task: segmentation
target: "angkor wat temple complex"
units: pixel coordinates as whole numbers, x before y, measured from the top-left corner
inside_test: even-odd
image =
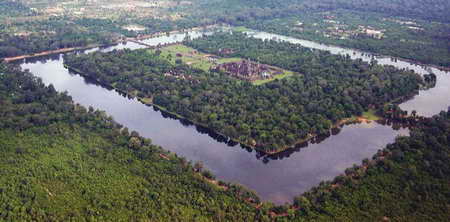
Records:
[[[275,75],[284,73],[279,69],[263,64],[256,63],[249,60],[241,60],[243,61],[226,63],[217,65],[214,69],[217,71],[221,71],[227,73],[232,76],[236,78],[244,80],[251,81],[266,79],[271,79]]]

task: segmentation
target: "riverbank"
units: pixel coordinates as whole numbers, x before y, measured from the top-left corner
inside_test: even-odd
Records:
[[[136,40],[143,40],[151,38],[154,38],[162,36],[185,32],[196,31],[201,31],[202,29],[206,29],[222,27],[224,26],[220,24],[211,24],[213,25],[208,25],[191,28],[189,29],[175,30],[167,32],[159,32],[151,34],[145,35],[140,35],[134,38],[127,38],[127,40],[131,40],[129,39]]]
[[[249,148],[268,156],[273,155],[287,151],[312,140],[320,135],[314,134],[308,134],[306,138],[301,139],[290,145],[283,146],[271,151],[261,149],[265,146],[251,144],[247,142],[240,140],[236,138],[232,138],[228,136],[223,133],[213,129],[206,124],[195,121],[183,116],[179,114],[168,110],[164,107],[157,104],[153,103],[152,98],[146,98],[137,96],[137,93],[127,92],[120,89],[112,85],[108,85],[103,83],[97,79],[93,79],[89,76],[84,74],[81,70],[64,64],[64,67],[73,72],[79,74],[79,75],[94,81],[98,84],[107,88],[113,89],[118,92],[126,96],[131,98],[135,98],[143,104],[148,106],[152,106],[156,108],[163,113],[171,116],[176,119],[185,121],[193,125],[201,127],[209,130],[215,134],[224,138],[227,138],[229,141],[243,145],[244,147]],[[357,116],[348,118],[341,120],[333,125],[330,129],[330,131],[334,129],[339,129],[348,124],[353,124],[365,122],[368,123],[381,119],[381,117],[375,115],[374,110],[369,110],[361,116]]]
[[[317,43],[317,44],[328,47],[335,47],[340,48],[346,50],[351,50],[360,53],[369,54],[379,58],[390,58],[394,60],[394,61],[399,60],[412,64],[421,66],[432,67],[446,72],[450,72],[450,67],[444,66],[437,64],[431,64],[420,61],[416,59],[400,57],[392,55],[387,54],[383,54],[378,52],[357,48],[353,48],[346,44],[341,44],[338,42],[330,42],[316,41],[316,39],[310,38],[304,36],[292,35],[288,35],[290,34],[274,30],[266,31],[255,30],[251,28],[248,28],[244,26],[233,27],[233,31],[240,32],[248,33],[253,32],[263,32],[283,36],[290,38]]]
[[[310,132],[306,131],[301,136],[297,132],[293,132],[293,138],[288,143],[282,140],[274,141],[272,146],[268,146],[269,143],[258,141],[259,143],[251,139],[256,137],[256,135],[239,137],[240,135],[232,136],[235,138],[229,138],[228,135],[235,135],[224,133],[226,131],[220,127],[216,127],[208,121],[204,121],[199,118],[186,118],[178,113],[185,113],[181,111],[177,113],[177,109],[173,109],[167,110],[166,107],[162,107],[154,103],[151,97],[145,98],[150,96],[138,92],[133,89],[125,89],[126,91],[122,93],[132,98],[137,98],[141,103],[155,107],[179,119],[186,120],[186,122],[208,129],[214,132],[210,134],[214,137],[217,135],[225,138],[218,138],[222,141],[230,141],[230,143],[240,143],[245,148],[250,148],[267,155],[271,155],[286,151],[287,150],[293,148],[297,148],[307,142],[315,138],[323,138],[323,135],[330,135],[331,133],[329,130],[342,127],[340,125],[352,122],[359,122],[352,120],[347,120],[339,122],[340,118],[334,122],[328,122],[324,129],[320,131],[320,135],[313,135],[317,132],[310,129]],[[113,83],[107,87],[115,87],[117,83]],[[85,74],[79,71],[77,71],[82,75]],[[344,117],[351,117],[350,114]],[[120,89],[115,88],[118,92]],[[118,88],[124,89],[122,86]],[[415,90],[414,86],[411,90]],[[280,138],[284,138],[281,134]],[[417,78],[421,78],[418,75]],[[174,111],[176,112],[169,112]]]
[[[13,57],[2,58],[6,62],[11,62],[24,59],[32,58],[50,55],[64,53],[72,52],[73,51],[90,49],[98,47],[101,47],[102,45],[88,45],[90,46],[79,47],[65,48],[54,50],[45,51],[43,52],[30,54]],[[103,45],[105,46],[107,46],[108,45]]]
[[[141,40],[152,38],[179,33],[195,31],[199,31],[203,29],[216,28],[221,26],[219,25],[208,25],[206,26],[202,26],[184,30],[175,30],[168,32],[159,32],[152,34],[139,36],[135,38],[128,38],[121,40],[115,42],[111,44],[93,44],[85,46],[79,47],[62,48],[60,49],[44,51],[37,53],[28,54],[12,57],[0,58],[0,60],[4,60],[6,62],[11,62],[31,58],[46,56],[55,54],[66,53],[81,50],[85,50],[100,47],[106,47],[118,44],[125,43],[128,41],[148,47],[152,47],[145,43],[139,42]],[[176,44],[175,42],[171,44]]]

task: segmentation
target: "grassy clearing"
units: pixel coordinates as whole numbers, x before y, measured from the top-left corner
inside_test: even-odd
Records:
[[[233,31],[238,32],[244,32],[249,31],[251,30],[244,26],[238,26],[236,27],[235,28],[234,26]]]
[[[144,98],[141,99],[141,100],[144,104],[148,104],[149,105],[153,104],[153,99],[148,97]]]
[[[363,112],[362,117],[369,120],[374,121],[376,121],[380,119],[380,117],[376,115],[375,110],[371,109],[369,111]]]
[[[255,85],[260,85],[273,81],[277,79],[282,79],[293,75],[294,73],[294,72],[286,70],[285,70],[283,74],[278,75],[274,76],[275,77],[271,79],[257,80],[252,83]]]

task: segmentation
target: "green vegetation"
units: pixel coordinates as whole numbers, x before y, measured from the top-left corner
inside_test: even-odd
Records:
[[[161,221],[180,220],[203,221],[252,221],[258,218],[255,208],[241,199],[250,197],[257,201],[257,196],[239,186],[222,183],[229,187],[226,191],[216,185],[206,182],[186,160],[169,153],[152,144],[150,140],[141,137],[135,132],[130,132],[116,123],[103,112],[74,105],[70,97],[64,94],[58,94],[52,86],[46,87],[36,77],[0,63],[0,176],[0,221],[73,221],[87,220],[112,221],[142,220]],[[214,178],[208,171],[203,175]]]
[[[450,67],[450,51],[448,48],[448,36],[450,32],[450,25],[436,22],[432,22],[421,20],[414,18],[392,17],[376,13],[368,13],[346,10],[334,10],[336,11],[316,12],[306,12],[293,16],[273,19],[248,21],[242,24],[254,29],[300,38],[327,44],[337,45],[350,48],[417,61],[426,64],[433,64],[446,67]],[[367,34],[366,30],[380,31],[382,36],[381,39]]]
[[[86,46],[90,44],[106,44],[115,42],[122,37],[133,37],[143,34],[180,30],[200,26],[225,23],[237,26],[236,31],[246,31],[245,27],[295,36],[325,43],[336,44],[382,54],[400,57],[443,66],[449,66],[450,57],[448,48],[449,18],[450,3],[446,0],[393,0],[362,0],[358,1],[338,0],[244,0],[209,0],[181,1],[175,0],[144,2],[140,1],[129,1],[125,4],[120,0],[76,1],[61,2],[57,1],[27,0],[14,1],[8,0],[0,3],[0,16],[7,18],[0,21],[0,53],[0,57],[8,57],[73,46]],[[339,31],[350,32],[355,31],[358,26],[372,26],[386,31],[385,38],[380,40],[361,35],[347,39],[335,38],[329,32],[335,28],[326,22],[325,15],[335,16],[338,24],[346,27],[338,27]],[[419,27],[407,23],[401,24],[397,21],[415,22]],[[304,27],[296,27],[299,21],[303,23]],[[141,29],[126,28],[138,25]]]
[[[332,181],[323,183],[295,199],[293,206],[274,206],[265,203],[258,209],[240,199],[257,198],[240,186],[218,182],[220,186],[228,186],[227,190],[204,181],[197,172],[203,168],[200,164],[190,165],[187,161],[150,144],[150,140],[139,137],[136,132],[130,132],[113,121],[102,112],[74,105],[68,95],[56,93],[52,86],[46,87],[36,78],[13,67],[0,64],[0,145],[1,149],[0,168],[0,220],[10,221],[31,220],[76,220],[143,220],[166,221],[176,220],[215,221],[363,221],[367,220],[416,221],[444,221],[450,217],[447,204],[450,196],[449,182],[450,178],[450,113],[443,112],[438,116],[421,120],[409,137],[400,137],[384,150],[378,152],[371,160],[365,158],[362,165],[350,168]],[[206,169],[202,174],[206,179],[215,177]]]
[[[343,119],[361,116],[372,121],[381,117],[412,125],[411,136],[398,138],[372,158],[363,160],[362,165],[350,168],[332,181],[326,181],[295,199],[292,206],[274,206],[268,202],[260,205],[256,195],[242,186],[214,181],[214,175],[198,163],[194,165],[183,158],[164,150],[117,123],[101,111],[76,105],[66,93],[57,93],[52,86],[45,87],[40,80],[12,65],[0,64],[0,221],[368,221],[447,221],[450,216],[450,110],[431,118],[417,117],[415,111],[408,115],[397,106],[384,105],[393,100],[401,100],[415,94],[421,85],[426,84],[418,75],[391,67],[351,60],[346,56],[337,56],[287,43],[256,40],[241,34],[219,34],[184,43],[203,52],[220,55],[219,63],[248,59],[294,71],[303,75],[286,73],[269,82],[265,80],[250,83],[231,78],[224,73],[210,71],[211,64],[198,57],[176,59],[176,51],[190,52],[191,48],[179,45],[153,52],[146,50],[131,51],[127,50],[66,57],[66,63],[84,75],[137,97],[147,104],[152,104],[266,152],[273,152],[315,134],[328,134],[333,125]],[[449,67],[450,0],[257,0],[133,1],[107,0],[87,1],[5,0],[0,2],[0,58],[22,55],[63,48],[115,43],[126,37],[185,29],[198,26],[225,23],[235,26],[234,31],[243,32],[249,28],[271,32]],[[131,24],[145,29],[137,31],[127,29]],[[367,35],[367,31],[381,31],[382,35]],[[233,53],[220,53],[225,48]]]
[[[284,71],[284,73],[283,74],[275,75],[274,78],[261,80],[257,80],[253,82],[253,84],[258,85],[267,84],[265,83],[271,82],[275,80],[280,80],[293,75],[295,74],[291,71]]]
[[[38,20],[36,21],[15,22],[14,25],[7,25],[4,29],[9,30],[4,33],[0,33],[0,58],[5,57],[12,57],[27,54],[32,54],[50,50],[55,50],[63,48],[82,47],[99,44],[106,45],[119,41],[119,36],[113,33],[118,30],[112,28],[108,31],[108,22],[100,22],[96,23],[88,19],[80,19],[75,21],[69,21],[65,19],[56,18],[43,21]],[[100,31],[98,25],[105,26]]]
[[[376,113],[376,111],[372,109],[368,110],[370,111],[363,112],[362,117],[368,120],[372,121],[376,121],[381,119]]]
[[[397,138],[396,142],[387,146],[384,150],[378,152],[371,160],[367,159],[363,160],[362,166],[355,166],[346,170],[344,175],[339,176],[330,182],[326,182],[295,199],[295,205],[301,208],[291,214],[290,218],[302,221],[387,221],[446,221],[450,216],[448,205],[450,194],[450,188],[447,184],[450,180],[450,124],[450,113],[442,112],[440,115],[424,120],[411,132],[411,136]]]
[[[146,50],[126,51],[116,51],[109,53],[96,53],[78,56],[66,56],[65,63],[70,67],[77,69],[83,75],[96,79],[103,84],[113,86],[130,95],[135,95],[141,98],[151,98],[152,103],[184,117],[194,122],[208,127],[235,140],[266,152],[274,152],[282,150],[313,135],[328,134],[331,128],[342,119],[360,115],[371,107],[383,106],[387,102],[415,94],[423,82],[420,76],[411,72],[398,70],[393,67],[370,64],[360,61],[353,61],[345,56],[338,56],[320,51],[315,51],[292,44],[253,39],[241,34],[232,35],[222,33],[185,43],[208,53],[219,54],[220,49],[230,48],[233,53],[224,55],[231,58],[240,57],[298,72],[302,74],[260,85],[255,85],[232,78],[225,74],[194,69],[184,64],[172,64],[157,53],[153,54]]]
[[[234,27],[233,30],[233,31],[238,32],[243,32],[250,31],[252,30],[244,26],[236,26],[238,27]]]

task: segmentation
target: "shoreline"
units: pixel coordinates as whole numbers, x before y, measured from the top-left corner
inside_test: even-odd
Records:
[[[132,38],[127,38],[123,39],[111,44],[96,44],[78,47],[64,48],[53,50],[44,51],[36,53],[28,54],[12,57],[8,57],[0,58],[0,61],[3,60],[6,62],[10,62],[19,60],[61,53],[66,53],[74,51],[81,50],[91,49],[97,47],[105,47],[126,42],[132,40],[136,41],[163,36],[169,34],[180,33],[192,31],[196,31],[210,28],[227,26],[233,28],[234,26],[226,23],[222,23],[222,25],[218,24],[214,24],[195,27],[187,29],[178,30],[174,30],[167,32],[159,32],[151,34],[139,36]],[[362,53],[369,53],[376,57],[384,57],[391,58],[404,61],[415,65],[423,66],[432,67],[445,72],[450,72],[450,67],[442,66],[435,64],[428,64],[412,59],[405,58],[387,55],[381,54],[376,52],[364,51],[360,49],[347,47],[347,46],[336,44],[331,44],[313,41],[306,38],[301,38],[294,36],[282,34],[276,32],[271,34],[281,35],[302,40],[314,42],[323,45],[333,47],[337,47]],[[270,33],[265,31],[255,30],[248,27],[249,31],[261,32]],[[303,47],[310,48],[310,47],[303,46]]]
[[[138,42],[141,40],[158,37],[168,34],[182,33],[186,32],[195,31],[216,27],[221,27],[218,25],[207,25],[205,26],[194,27],[189,29],[183,30],[175,30],[168,32],[159,32],[152,34],[137,37],[133,38],[126,38],[115,42],[110,44],[93,44],[84,46],[76,47],[64,48],[53,50],[49,50],[40,52],[21,55],[12,57],[8,57],[0,58],[0,61],[3,60],[6,62],[11,62],[20,60],[45,56],[56,54],[74,52],[72,51],[85,50],[90,49],[98,47],[106,47],[115,45],[123,43],[129,41],[146,46],[147,45]]]
[[[218,24],[212,24],[214,25],[209,25],[199,26],[191,28],[178,30],[174,30],[165,32],[159,32],[151,34],[142,35],[132,38],[126,38],[126,40],[135,40],[135,41],[147,39],[152,38],[159,37],[172,34],[179,33],[183,33],[193,31],[198,31],[204,29],[212,28],[217,27],[222,27]]]
[[[271,151],[266,151],[260,148],[265,146],[252,145],[242,141],[236,138],[232,138],[218,131],[211,128],[206,124],[203,124],[189,119],[176,113],[169,111],[165,108],[153,103],[148,101],[146,98],[142,98],[133,95],[129,93],[118,89],[111,85],[102,84],[100,81],[93,79],[99,84],[106,87],[113,89],[125,95],[136,99],[143,104],[156,107],[158,109],[162,112],[169,114],[181,120],[184,120],[194,125],[202,127],[209,130],[218,135],[228,139],[231,142],[242,144],[243,148],[247,147],[268,156],[275,155],[289,150],[294,149],[298,146],[312,140],[321,135],[317,135],[309,133],[305,138],[297,140],[296,142],[290,145],[283,146]],[[98,47],[103,47],[100,45],[90,45],[90,46],[71,48],[55,50],[45,52],[31,55],[27,55],[15,57],[6,58],[5,61],[7,62],[36,57],[60,53],[65,53],[73,51],[93,48]],[[355,116],[353,117],[346,118],[338,122],[333,124],[330,130],[340,128],[347,123],[355,121],[355,117],[357,122],[362,119],[362,116],[357,117]],[[80,71],[72,67],[70,67],[64,64],[65,67],[79,74],[80,75],[91,79],[90,77],[85,75]],[[195,27],[185,31],[200,30],[204,28],[218,27],[216,25],[207,25],[209,26]],[[167,33],[156,33],[149,36],[154,37],[164,35]],[[175,30],[170,32],[171,33],[183,32],[178,30]],[[113,44],[119,44],[122,42],[127,42],[124,40]],[[402,101],[405,98],[399,98],[398,100]],[[397,99],[392,102],[396,104]],[[357,49],[351,49],[357,51],[361,51]],[[107,44],[102,46],[108,46]],[[427,65],[430,66],[435,66],[433,65]]]
[[[245,28],[249,29],[246,31],[268,33],[287,37],[305,41],[313,42],[322,45],[330,47],[336,47],[348,50],[352,50],[357,52],[366,54],[370,54],[376,57],[385,58],[390,58],[403,61],[412,64],[422,66],[432,67],[445,72],[450,72],[450,65],[449,67],[436,64],[428,64],[417,60],[406,58],[389,55],[383,54],[376,52],[367,51],[360,49],[356,48],[352,48],[345,45],[335,44],[330,44],[319,41],[309,40],[311,39],[299,37],[294,35],[290,35],[282,34],[279,32],[271,32],[263,31],[245,27]],[[311,48],[313,47],[308,47],[301,44],[298,45],[301,45],[307,48]],[[233,28],[234,26],[229,25]],[[330,51],[328,50],[323,50],[326,51]]]
[[[103,46],[109,46],[107,45],[103,45],[97,44],[95,45],[91,45],[80,47],[63,48],[54,50],[50,50],[37,53],[22,55],[19,56],[2,58],[5,62],[11,62],[24,59],[32,58],[50,55],[62,53],[66,53],[75,51],[79,50],[83,50],[90,49]]]
[[[168,114],[179,120],[183,120],[188,122],[193,125],[202,127],[209,130],[214,133],[225,138],[228,138],[230,141],[241,144],[243,146],[264,154],[264,155],[269,156],[274,155],[293,149],[297,146],[310,141],[319,136],[319,135],[309,133],[307,137],[302,139],[297,140],[295,143],[281,147],[273,151],[267,151],[263,150],[257,146],[246,143],[235,138],[230,137],[216,130],[215,130],[203,123],[200,123],[183,116],[177,113],[167,110],[166,108],[152,102],[148,101],[148,98],[144,98],[137,96],[131,94],[115,87],[111,85],[105,84],[101,82],[97,79],[93,79],[89,76],[85,75],[81,70],[69,66],[64,63],[64,67],[71,71],[72,71],[86,78],[93,80],[98,84],[114,90],[122,94],[131,98],[136,99],[141,103],[148,106],[152,106],[158,109],[162,113]],[[347,124],[358,123],[362,123],[364,122],[369,123],[373,121],[361,116],[355,116],[353,117],[345,118],[336,123],[331,126],[330,131],[334,129],[340,129]],[[382,117],[377,116],[377,118],[382,119]]]

